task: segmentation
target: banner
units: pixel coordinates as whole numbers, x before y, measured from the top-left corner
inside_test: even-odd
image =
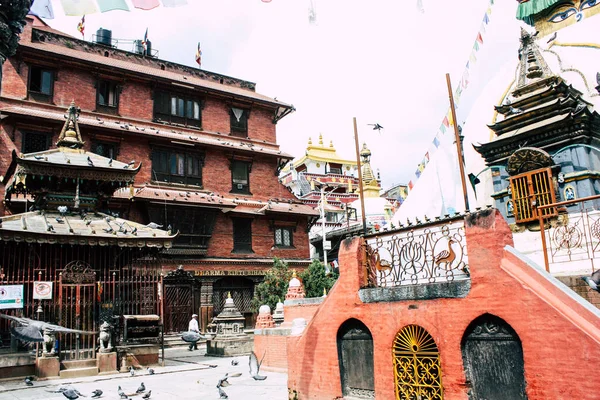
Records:
[[[49,281],[48,282],[40,281],[34,281],[33,286],[33,299],[39,299],[37,300],[48,299],[52,299],[52,294],[53,282]]]
[[[92,0],[61,0],[61,4],[62,4],[65,15],[70,16],[82,16],[88,14],[92,14],[97,12],[96,6]]]
[[[8,309],[23,308],[23,285],[0,285],[0,309]]]

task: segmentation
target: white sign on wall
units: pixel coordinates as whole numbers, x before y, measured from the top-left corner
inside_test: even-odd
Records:
[[[50,282],[40,281],[34,281],[33,292],[33,299],[52,299],[52,294],[53,282],[49,281]]]
[[[6,309],[23,308],[23,285],[0,285],[0,309]]]

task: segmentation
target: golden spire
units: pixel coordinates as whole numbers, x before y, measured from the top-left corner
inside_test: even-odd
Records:
[[[228,292],[227,297],[229,299],[231,299],[231,292]]]
[[[72,101],[67,111],[68,115],[61,131],[57,142],[57,146],[61,146],[73,148],[79,148],[83,147],[84,143],[82,140],[77,120],[79,116],[81,110],[75,105],[74,101]]]
[[[333,143],[332,139],[331,141],[330,139],[330,145],[329,146],[330,148],[334,148]]]
[[[323,146],[323,137],[321,133],[319,135],[319,145],[322,146]]]
[[[312,144],[312,139],[310,136],[308,140],[308,145],[311,146]]]

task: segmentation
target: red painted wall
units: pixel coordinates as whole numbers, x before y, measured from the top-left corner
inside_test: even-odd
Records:
[[[499,212],[494,210],[490,215],[481,214],[477,217],[467,217],[466,235],[472,286],[467,298],[400,301],[364,304],[358,297],[358,290],[364,283],[361,243],[359,239],[347,240],[340,251],[340,264],[341,276],[302,335],[288,338],[288,354],[294,354],[288,361],[288,387],[297,393],[299,399],[334,399],[342,396],[336,339],[338,328],[348,319],[355,318],[363,322],[373,335],[376,399],[395,399],[393,369],[392,344],[398,332],[407,325],[416,324],[426,329],[439,347],[445,400],[467,399],[467,391],[461,351],[461,340],[466,329],[473,320],[486,313],[496,315],[508,323],[518,334],[523,346],[526,387],[528,399],[572,399],[595,398],[597,386],[594,380],[583,378],[592,366],[600,362],[600,320],[597,315],[562,290],[504,247],[513,245],[511,231]]]

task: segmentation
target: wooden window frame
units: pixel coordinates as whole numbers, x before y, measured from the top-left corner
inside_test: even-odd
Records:
[[[291,249],[295,248],[294,243],[293,236],[294,230],[295,230],[293,226],[274,226],[274,244],[276,248]],[[284,231],[288,232],[289,236],[289,244],[286,245],[284,239]],[[281,241],[279,244],[277,241],[277,236],[278,230],[281,234]]]
[[[92,153],[100,155],[107,158],[111,158],[115,159],[118,157],[120,148],[120,143],[118,142],[109,141],[101,140],[92,140],[90,150]],[[99,145],[105,146],[109,146],[113,147],[113,153],[112,157],[109,155],[100,154],[100,153],[96,151]]]
[[[246,194],[251,195],[250,188],[250,176],[252,167],[252,163],[251,161],[232,159],[230,164],[231,174],[231,180],[232,188],[230,193],[242,194]],[[246,166],[247,183],[245,184],[237,182],[234,177],[234,173],[235,167],[238,163],[247,165]]]
[[[232,222],[233,248],[232,253],[246,253],[244,254],[254,253],[252,246],[252,218],[232,218]],[[240,241],[240,234],[241,224],[248,224],[243,228],[248,229],[249,233],[249,241]]]
[[[200,152],[196,152],[184,151],[177,149],[165,147],[157,147],[152,149],[152,173],[151,180],[156,182],[178,184],[199,188],[203,188],[203,178],[204,154]],[[171,169],[174,156],[177,162],[178,158],[183,156],[183,174],[173,173]],[[188,174],[191,160],[197,159],[199,175]],[[156,170],[162,152],[166,157],[166,170]]]
[[[117,115],[118,113],[120,98],[121,86],[117,82],[105,79],[99,79],[96,84],[96,111],[109,114]],[[104,104],[100,102],[101,87],[103,84],[110,85],[114,86],[114,104]]]
[[[230,135],[245,138],[248,136],[248,123],[250,112],[247,108],[234,107],[230,107]],[[235,108],[242,110],[242,116],[238,122],[232,109]]]
[[[28,81],[27,90],[28,98],[31,98],[37,101],[50,103],[53,101],[54,87],[54,83],[56,76],[56,71],[51,68],[43,66],[37,65],[30,65],[28,73]],[[50,72],[50,93],[45,93],[40,91],[32,90],[32,77],[34,69],[40,69],[41,73],[46,72]]]
[[[34,153],[47,150],[50,149],[52,140],[52,135],[51,133],[32,131],[22,131],[21,134],[21,152],[24,154]],[[25,147],[27,142],[30,135],[36,135],[45,136],[46,138],[46,147],[44,150],[34,151],[26,151]]]
[[[154,92],[153,116],[155,122],[161,122],[195,128],[202,129],[202,112],[204,104],[202,99],[196,96],[168,90],[156,89]],[[192,107],[192,117],[188,117],[186,111],[189,102]],[[182,115],[179,115],[179,107],[181,101],[183,105]],[[198,118],[193,118],[197,107],[198,109]],[[173,100],[175,100],[175,110],[173,110]]]
[[[516,223],[525,223],[539,220],[540,216],[544,218],[550,218],[558,215],[558,211],[556,207],[547,208],[537,211],[539,206],[556,203],[556,196],[551,168],[544,168],[526,172],[509,178],[509,182],[514,209],[514,217]]]

